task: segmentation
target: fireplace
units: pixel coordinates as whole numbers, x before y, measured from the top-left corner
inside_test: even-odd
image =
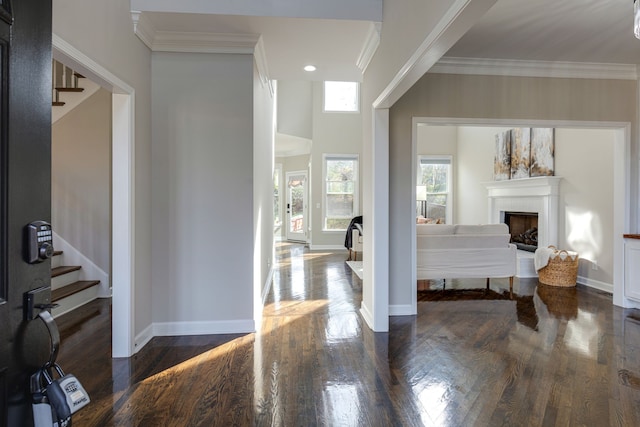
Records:
[[[538,246],[538,213],[528,212],[515,212],[509,211],[504,213],[504,221],[509,227],[511,238],[511,243],[515,244],[519,249],[531,252],[535,252]]]
[[[551,245],[557,246],[558,241],[559,203],[559,188],[562,177],[554,176],[550,177],[538,177],[500,181],[496,181],[485,183],[488,195],[488,223],[506,223],[505,218],[508,213],[532,213],[537,215],[537,245],[542,248]],[[537,277],[533,261],[533,253],[520,249],[518,255],[517,277]],[[525,232],[533,227],[533,223],[524,223]],[[524,233],[521,230],[518,234]]]

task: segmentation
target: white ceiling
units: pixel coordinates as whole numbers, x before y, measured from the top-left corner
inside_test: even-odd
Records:
[[[356,65],[375,32],[375,19],[382,16],[382,0],[298,0],[297,9],[289,12],[292,8],[290,0],[236,0],[232,3],[197,0],[184,0],[178,3],[147,0],[131,0],[132,9],[141,11],[153,32],[261,36],[269,75],[273,80],[329,80],[362,81],[362,70]],[[640,64],[640,41],[633,36],[633,0],[499,0],[444,56],[451,58],[463,58],[617,64]],[[297,152],[302,145],[308,150],[308,141],[300,141],[291,136],[279,135],[277,145],[282,153]],[[317,71],[309,74],[301,69],[308,64],[316,65]],[[193,13],[179,13],[175,8]]]
[[[629,64],[640,64],[640,40],[633,38],[633,0],[498,0],[485,16],[446,53],[447,57],[494,59]],[[339,0],[326,0],[321,11],[313,10],[314,0],[299,0],[304,4],[290,17],[266,16],[250,16],[249,12],[239,11],[235,14],[200,13],[181,13],[163,11],[162,7],[143,12],[154,31],[217,34],[262,35],[269,76],[276,80],[338,80],[361,81],[362,72],[357,63],[373,30],[374,22],[370,20],[381,0],[342,0],[354,7],[341,10]],[[217,3],[184,0],[199,7],[213,8]],[[283,0],[268,0],[284,10],[290,9],[291,5]],[[143,0],[134,0],[132,6],[143,8],[156,3]],[[318,69],[313,73],[303,72],[302,66],[313,63]],[[238,7],[246,3],[247,10],[261,3],[245,0],[237,3]],[[341,13],[348,13],[350,19],[334,19]],[[356,8],[361,11],[361,17],[356,17]]]
[[[362,81],[362,73],[356,64],[372,25],[370,21],[276,17],[171,13],[151,12],[144,14],[156,32],[170,31],[184,33],[232,34],[243,35],[261,35],[265,51],[270,79],[277,80],[335,80]],[[313,73],[303,72],[303,67],[309,64],[315,65],[318,69]]]
[[[447,52],[446,56],[453,57],[579,62],[623,64],[640,64],[640,41],[633,36],[633,0],[498,0],[491,10]]]

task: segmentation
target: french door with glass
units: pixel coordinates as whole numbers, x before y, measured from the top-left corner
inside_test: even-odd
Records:
[[[287,240],[303,242],[307,241],[306,233],[307,227],[307,192],[308,183],[306,171],[286,172],[287,198],[287,235],[286,233]]]

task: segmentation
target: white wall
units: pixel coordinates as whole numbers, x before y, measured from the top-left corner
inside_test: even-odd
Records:
[[[278,95],[277,108],[277,130],[281,133],[298,137],[312,139],[313,105],[313,83],[309,81],[288,81],[278,81],[277,91]]]
[[[107,273],[110,272],[111,262],[111,192],[111,94],[102,88],[52,126],[52,224],[56,233]]]
[[[273,181],[274,159],[274,99],[267,83],[262,81],[258,72],[254,67],[253,87],[254,101],[253,105],[254,117],[253,193],[254,255],[254,320],[260,320],[263,297],[263,290],[267,287],[274,256],[273,213]]]
[[[323,212],[322,207],[324,203],[323,196],[324,187],[323,174],[323,154],[355,154],[360,156],[362,148],[362,113],[340,113],[323,111],[323,82],[313,82],[313,140],[311,152],[311,184],[310,191],[311,197],[310,201],[311,211],[311,248],[344,248],[345,231],[323,231]],[[361,179],[359,176],[360,197],[355,216],[362,211],[362,198]]]
[[[150,325],[152,317],[151,292],[151,166],[150,154],[151,134],[150,109],[151,102],[150,61],[151,55],[148,48],[133,34],[129,0],[53,0],[53,32],[97,63],[102,65],[113,74],[135,89],[135,121],[134,126],[135,154],[134,213],[134,294],[134,333],[138,334]]]
[[[253,331],[254,268],[253,259],[257,224],[254,220],[254,64],[252,55],[226,54],[154,53],[152,58],[153,120],[153,249],[153,294],[154,320],[157,335],[179,333],[215,333]]]
[[[486,223],[488,219],[488,202],[487,191],[483,183],[493,181],[493,170],[495,151],[495,134],[511,128],[489,127],[480,127],[460,126],[458,134],[458,150],[459,154],[456,171],[458,182],[456,197],[456,222],[467,224],[479,224]]]
[[[562,128],[555,131],[556,175],[563,177],[560,188],[559,246],[576,251],[580,254],[579,276],[607,284],[613,284],[614,264],[613,196],[614,192],[614,150],[615,132],[609,129],[570,129]],[[597,270],[592,269],[596,263]]]

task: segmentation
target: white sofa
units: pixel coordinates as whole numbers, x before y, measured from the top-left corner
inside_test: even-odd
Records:
[[[487,278],[487,288],[490,278],[510,278],[510,292],[513,288],[513,278],[516,274],[517,262],[517,250],[515,245],[509,243],[510,237],[508,226],[503,224],[473,225],[417,224],[417,279]]]

